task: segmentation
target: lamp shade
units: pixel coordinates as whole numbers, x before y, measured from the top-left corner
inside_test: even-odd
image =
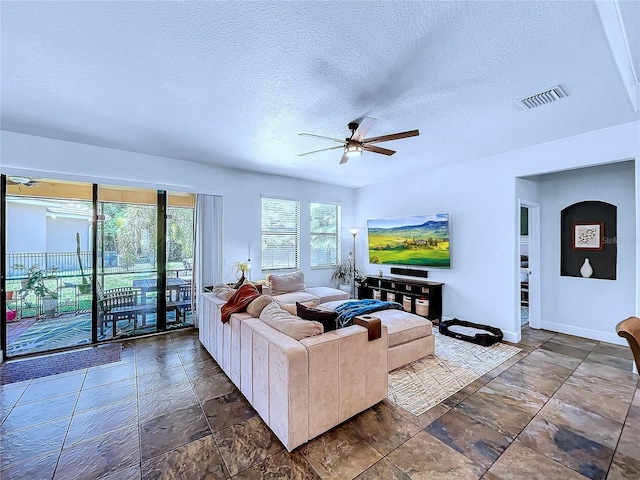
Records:
[[[357,156],[362,154],[363,150],[362,146],[360,145],[354,144],[350,144],[345,146],[345,155],[348,157]]]

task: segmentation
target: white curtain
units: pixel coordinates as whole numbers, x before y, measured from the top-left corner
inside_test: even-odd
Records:
[[[197,305],[194,326],[199,327],[199,312],[203,312],[201,297],[203,287],[211,286],[222,281],[222,200],[222,196],[197,194],[196,198],[195,223],[196,228],[195,235],[194,277],[197,290]]]

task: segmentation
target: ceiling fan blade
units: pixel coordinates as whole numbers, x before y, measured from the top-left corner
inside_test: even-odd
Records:
[[[339,163],[339,164],[343,164],[347,163],[347,162],[349,158],[345,152],[342,157]]]
[[[372,127],[376,121],[376,118],[368,117],[364,116],[358,123],[358,127],[355,132],[351,138],[357,141],[362,141],[368,132]]]
[[[362,143],[366,144],[371,143],[375,143],[394,140],[404,138],[411,137],[419,135],[419,130],[414,130],[392,134],[375,137],[370,138],[362,140]]]
[[[337,149],[340,148],[344,148],[343,144],[338,146],[336,146],[322,149],[308,152],[303,153],[298,155],[299,156],[303,156],[319,152]]]
[[[307,133],[299,133],[300,136],[306,136],[320,138],[327,139],[342,143],[346,143],[344,139],[339,139],[331,137],[313,134]]]
[[[397,152],[396,151],[379,147],[377,146],[365,144],[363,147],[364,150],[373,152],[390,156]]]

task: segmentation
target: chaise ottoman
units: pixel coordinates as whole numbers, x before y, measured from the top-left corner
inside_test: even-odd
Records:
[[[390,309],[373,312],[369,315],[379,318],[388,331],[388,371],[394,370],[425,356],[434,354],[435,346],[435,338],[432,331],[432,322],[424,317],[401,310]],[[339,305],[349,300],[340,300],[320,304],[317,308],[333,311]]]

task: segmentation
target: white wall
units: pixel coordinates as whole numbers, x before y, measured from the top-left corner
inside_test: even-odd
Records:
[[[44,206],[23,204],[16,202],[8,202],[6,207],[7,227],[6,249],[8,253],[42,253],[46,252],[46,210]]]
[[[90,223],[87,219],[67,218],[58,216],[55,218],[48,216],[46,220],[46,252],[76,252],[77,245],[76,242],[76,233],[80,233],[81,240],[80,245],[82,250],[86,251],[89,244]]]
[[[531,180],[519,178],[516,181],[516,185],[517,195],[519,199],[523,201],[527,200],[532,202],[539,203],[539,189],[538,182]]]
[[[612,164],[545,175],[540,178],[541,220],[542,290],[541,328],[606,341],[617,341],[615,327],[618,322],[628,317],[635,311],[636,295],[635,275],[637,266],[635,236],[635,219],[636,215],[634,177],[635,170],[634,161]],[[587,200],[603,201],[617,206],[617,280],[560,276],[560,218],[561,210],[572,204]]]
[[[235,280],[229,265],[236,261],[246,261],[250,251],[252,263],[252,279],[265,278],[260,271],[260,194],[275,195],[301,200],[301,269],[305,270],[307,286],[326,285],[330,283],[331,269],[309,270],[309,201],[341,203],[344,226],[350,226],[353,218],[355,193],[352,189],[313,182],[215,167],[168,158],[148,155],[2,131],[1,144],[2,173],[19,173],[29,176],[87,181],[115,185],[124,185],[222,195],[224,216],[223,229],[223,251],[224,259],[223,274],[228,281]],[[344,257],[348,254],[351,243],[351,235],[345,230],[342,238]]]
[[[526,192],[516,190],[516,177],[545,173],[636,158],[640,157],[640,121],[601,130],[437,169],[418,172],[407,178],[391,180],[385,183],[358,189],[356,196],[357,207],[356,222],[364,226],[366,219],[430,213],[450,213],[451,232],[451,270],[429,269],[429,280],[445,282],[443,315],[496,326],[502,329],[507,339],[516,341],[520,339],[519,314],[519,267],[517,249],[519,235],[518,208],[518,195]],[[359,239],[358,252],[359,258],[366,258],[366,235]],[[634,282],[621,288],[633,292],[637,302],[640,295]],[[379,266],[363,264],[367,273],[374,274]],[[617,337],[608,340],[624,343]],[[636,210],[635,223],[640,223]],[[609,299],[605,297],[600,300],[606,303]],[[636,191],[640,188],[636,179]]]

